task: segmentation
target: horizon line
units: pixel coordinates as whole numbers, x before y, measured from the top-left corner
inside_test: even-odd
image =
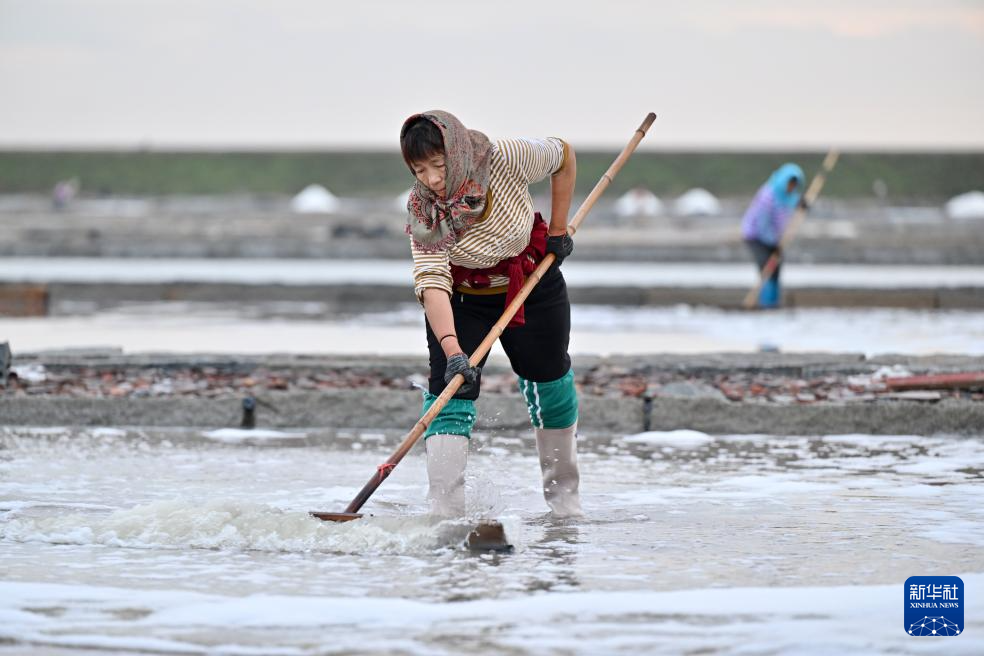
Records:
[[[98,142],[80,143],[7,143],[0,141],[0,153],[71,153],[94,152],[129,153],[198,153],[207,154],[240,153],[273,153],[294,154],[317,153],[365,153],[398,154],[400,148],[369,144],[318,144],[312,145],[286,144],[250,144],[238,143],[216,144],[196,144],[184,142],[164,143],[135,143],[129,144]],[[881,144],[823,145],[812,143],[768,144],[674,144],[660,145],[651,143],[645,146],[641,143],[637,151],[689,154],[714,154],[825,153],[833,148],[842,153],[867,154],[984,154],[984,143],[959,145],[945,144],[936,145],[918,144]],[[623,145],[592,145],[579,146],[578,152],[601,153],[619,152]]]

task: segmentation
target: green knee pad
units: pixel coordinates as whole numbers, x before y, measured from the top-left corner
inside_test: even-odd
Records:
[[[559,379],[547,382],[533,382],[518,376],[519,388],[527,404],[533,428],[545,428],[549,429],[566,428],[574,424],[578,417],[578,401],[574,381],[573,368]]]
[[[470,400],[451,398],[429,425],[424,436],[425,440],[432,435],[439,434],[460,435],[470,438],[470,434],[476,418],[474,401]],[[428,392],[424,392],[422,415],[428,411],[438,397]]]

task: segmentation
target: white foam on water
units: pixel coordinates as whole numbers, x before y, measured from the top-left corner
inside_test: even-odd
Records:
[[[97,427],[90,430],[90,434],[96,437],[122,437],[127,435],[127,431],[122,429],[111,427]]]
[[[303,432],[289,432],[266,429],[246,429],[224,428],[201,433],[203,437],[217,441],[229,443],[237,443],[249,441],[271,439],[302,439],[307,437],[307,433]]]
[[[177,500],[148,503],[102,515],[61,513],[41,517],[12,515],[0,527],[0,539],[18,542],[36,542],[52,544],[91,545],[148,549],[222,549],[285,552],[315,552],[393,554],[429,553],[440,548],[460,546],[475,523],[464,520],[436,521],[428,516],[402,517],[366,517],[354,522],[326,522],[313,517],[306,511],[285,511],[265,505],[236,501],[215,501],[204,503]]]
[[[981,595],[966,595],[964,635],[943,644],[906,635],[902,620],[902,580],[897,585],[709,588],[670,591],[582,592],[526,594],[500,599],[437,603],[394,597],[293,596],[254,594],[239,597],[172,590],[142,590],[136,599],[134,589],[0,581],[0,636],[14,643],[112,649],[151,649],[171,654],[213,648],[220,638],[222,653],[250,653],[264,639],[269,653],[377,652],[450,653],[452,648],[462,649],[462,635],[481,636],[467,647],[471,653],[613,653],[648,647],[647,652],[729,651],[742,644],[755,653],[840,654],[937,653],[941,649],[958,656],[980,653],[984,640],[980,635],[984,605]],[[984,573],[961,573],[965,589],[979,590],[984,584]],[[33,612],[44,607],[62,609],[58,615]]]
[[[920,498],[941,496],[944,492],[941,487],[921,484],[897,487],[882,486],[880,493],[889,496]]]
[[[984,523],[950,516],[945,519],[938,517],[934,518],[937,522],[935,526],[929,526],[927,521],[923,528],[918,531],[918,535],[934,541],[944,543],[973,545],[979,547],[984,544]]]
[[[936,459],[909,464],[900,464],[895,466],[895,470],[901,473],[918,474],[935,474],[952,473],[967,467],[968,463],[947,459]]]
[[[700,447],[713,441],[712,437],[702,432],[691,430],[675,430],[671,431],[650,431],[626,436],[620,439],[624,443],[668,446],[684,449]]]
[[[882,435],[860,434],[836,434],[830,435],[818,436],[822,441],[857,445],[867,447],[877,446],[881,447],[895,443],[898,444],[909,444],[914,441],[923,442],[931,440],[935,441],[934,438],[928,438],[923,436],[903,435]]]
[[[674,499],[682,499],[691,495],[693,491],[679,488],[674,489],[670,488],[659,488],[650,490],[637,490],[626,492],[608,494],[605,496],[617,502],[620,507],[633,506],[648,506],[652,505],[656,506],[669,504],[673,503]]]
[[[721,480],[714,485],[716,495],[722,496],[767,497],[779,499],[791,494],[833,493],[844,488],[843,484],[832,484],[800,480],[792,475],[774,474],[770,475],[759,475],[732,477]]]
[[[54,508],[72,510],[113,511],[117,508],[107,505],[82,502],[58,502],[26,501],[0,500],[0,511],[16,512],[36,508]]]
[[[63,426],[17,426],[16,431],[17,435],[26,436],[49,437],[67,435],[71,429]],[[10,432],[10,427],[4,427],[3,432],[6,433]]]

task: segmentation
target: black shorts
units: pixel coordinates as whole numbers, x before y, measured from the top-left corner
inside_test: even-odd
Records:
[[[559,379],[570,370],[571,360],[568,351],[570,335],[570,304],[565,280],[559,267],[550,268],[524,303],[525,325],[506,329],[500,337],[500,341],[515,373],[528,381],[549,382]],[[465,353],[469,355],[478,347],[504,312],[506,294],[469,294],[455,291],[450,299],[458,342]],[[429,392],[438,396],[446,386],[444,379],[446,364],[445,354],[429,324],[425,321],[430,363]],[[478,396],[480,384],[467,394],[457,394],[455,398],[475,400]],[[481,364],[485,364],[487,354]]]
[[[760,271],[763,269],[766,263],[773,254],[777,251],[777,247],[757,240],[745,240],[752,254]],[[776,266],[774,273],[769,278],[778,281],[779,277],[781,264]]]

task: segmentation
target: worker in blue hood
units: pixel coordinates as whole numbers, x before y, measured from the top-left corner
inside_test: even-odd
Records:
[[[759,189],[746,212],[742,222],[742,236],[751,251],[760,271],[771,256],[779,250],[779,245],[788,223],[797,207],[803,204],[804,173],[800,167],[793,163],[787,163],[779,167]],[[779,280],[780,268],[777,266],[773,274],[762,286],[759,297],[759,308],[773,308],[779,306],[781,296]]]

